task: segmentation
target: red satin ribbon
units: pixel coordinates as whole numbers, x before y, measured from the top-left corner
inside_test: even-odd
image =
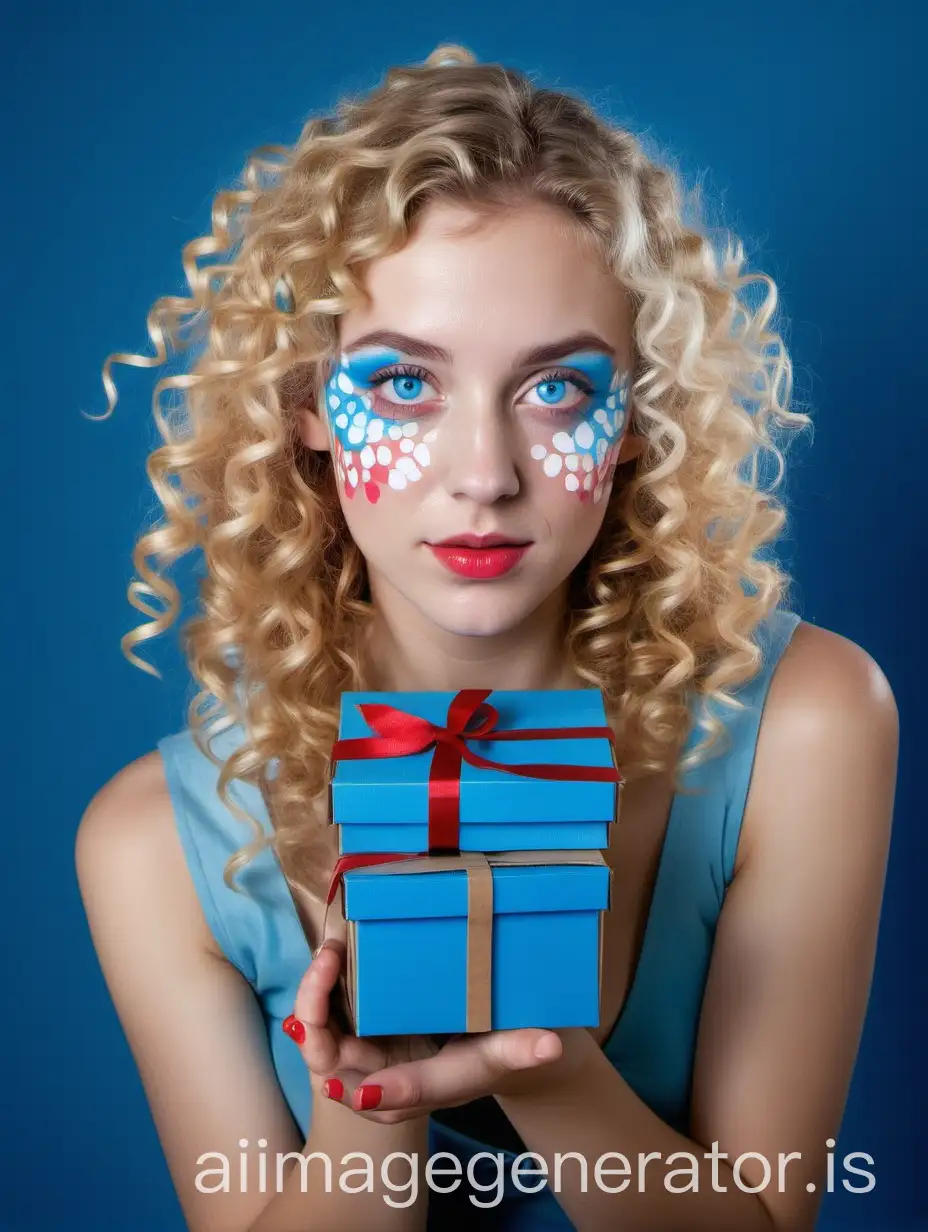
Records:
[[[358,853],[340,856],[335,863],[327,893],[325,902],[328,907],[334,900],[343,874],[353,869],[391,862],[421,858],[425,853],[405,854],[393,853]]]
[[[557,781],[589,781],[622,783],[622,776],[615,767],[538,764],[506,764],[479,756],[466,746],[468,740],[514,740],[588,738],[615,739],[609,726],[497,730],[498,711],[485,700],[493,690],[460,690],[449,704],[445,726],[436,725],[421,717],[381,703],[359,704],[358,708],[376,736],[336,740],[332,753],[333,772],[338,761],[391,757],[415,754],[435,746],[428,781],[428,854],[459,853],[461,762],[524,777]]]

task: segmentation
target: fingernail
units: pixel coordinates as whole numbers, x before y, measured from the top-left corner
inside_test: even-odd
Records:
[[[282,1026],[283,1031],[297,1044],[301,1045],[305,1042],[306,1034],[304,1024],[292,1014],[283,1021]]]
[[[323,1086],[323,1095],[328,1098],[334,1100],[339,1101],[343,1098],[344,1092],[344,1087],[342,1081],[334,1077],[326,1080]]]
[[[380,1104],[383,1095],[382,1086],[375,1084],[361,1084],[356,1090],[354,1097],[354,1107],[360,1111],[371,1110]]]
[[[537,1059],[544,1060],[550,1060],[556,1058],[560,1053],[559,1042],[555,1036],[549,1035],[541,1038],[536,1044],[534,1050],[534,1054]]]

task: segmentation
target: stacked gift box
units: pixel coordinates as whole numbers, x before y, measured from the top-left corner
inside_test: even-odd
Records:
[[[333,750],[329,817],[338,829],[339,855],[328,898],[341,903],[346,923],[347,955],[344,988],[352,1027],[358,1035],[446,1034],[525,1027],[561,1028],[599,1025],[603,913],[609,905],[610,870],[603,856],[617,815],[622,784],[600,690],[560,691],[465,690],[457,693],[344,693],[338,738]]]

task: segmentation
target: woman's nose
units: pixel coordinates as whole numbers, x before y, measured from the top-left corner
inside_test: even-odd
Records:
[[[469,406],[456,408],[455,422],[446,442],[446,483],[452,496],[463,497],[482,504],[516,496],[520,489],[520,480],[512,436],[512,427],[498,406],[490,404],[479,405],[472,399]]]

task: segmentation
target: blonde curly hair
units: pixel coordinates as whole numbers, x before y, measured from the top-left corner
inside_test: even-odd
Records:
[[[164,518],[137,541],[129,600],[147,619],[122,639],[129,660],[158,675],[134,648],[173,625],[181,602],[166,567],[198,547],[206,561],[199,614],[184,627],[186,654],[200,690],[190,704],[189,723],[201,748],[220,766],[219,796],[256,834],[227,864],[226,881],[269,841],[317,891],[334,857],[330,827],[319,823],[341,691],[364,687],[360,649],[368,614],[364,564],[342,517],[330,459],[301,445],[296,413],[313,398],[322,364],[337,353],[337,320],[361,294],[364,264],[402,247],[423,204],[440,197],[496,208],[527,197],[557,204],[594,236],[634,306],[631,429],[644,440],[639,457],[618,470],[597,542],[574,576],[567,646],[577,674],[605,692],[627,775],[669,768],[689,723],[694,696],[705,739],[675,764],[680,775],[718,746],[737,690],[761,665],[755,629],[786,594],[787,577],[760,549],[780,533],[786,511],[772,493],[782,479],[783,450],[772,430],[800,428],[808,417],[790,408],[793,370],[782,339],[772,328],[778,293],[769,276],[743,273],[744,247],[729,235],[720,254],[700,228],[684,222],[685,199],[674,173],[647,158],[638,140],[571,95],[537,87],[519,72],[474,60],[463,48],[442,46],[420,66],[392,69],[379,87],[306,124],[293,147],[264,146],[251,156],[239,186],[216,195],[210,233],[185,245],[182,259],[191,294],[157,299],[146,322],[157,355],[113,354],[102,368],[110,415],[117,402],[111,364],[158,367],[173,349],[199,348],[187,372],[160,378],[152,402],[163,443],[148,457],[147,470]],[[231,798],[232,781],[265,782],[272,764],[276,837]],[[210,748],[215,735],[240,726],[243,738],[223,761]],[[742,293],[754,283],[765,289],[759,307]],[[292,312],[279,302],[281,278],[292,296]],[[161,401],[169,388],[183,393],[169,411]],[[764,485],[765,457],[777,463]]]

